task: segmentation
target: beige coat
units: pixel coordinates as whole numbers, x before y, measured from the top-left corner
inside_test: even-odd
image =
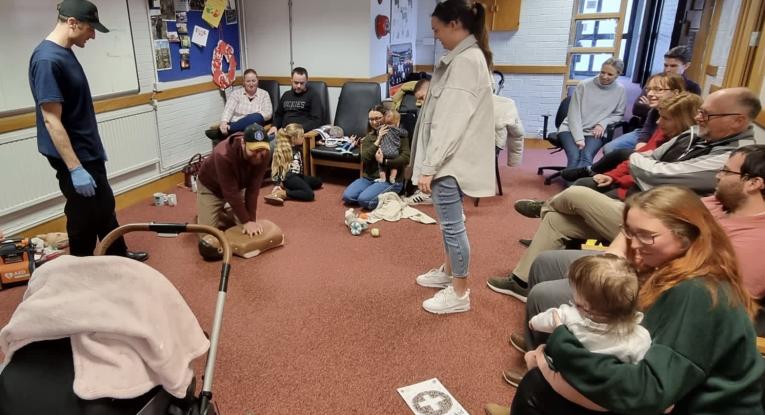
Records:
[[[474,197],[487,197],[495,195],[494,159],[495,146],[494,139],[494,120],[492,92],[492,78],[483,54],[474,36],[470,35],[441,59],[435,68],[428,93],[420,112],[413,137],[412,152],[413,167],[412,182],[416,184],[421,176],[433,175],[435,179],[448,176],[454,177],[465,194]]]

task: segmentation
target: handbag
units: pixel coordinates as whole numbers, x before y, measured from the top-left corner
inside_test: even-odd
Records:
[[[200,152],[191,157],[187,164],[183,167],[182,171],[184,175],[184,186],[193,190],[196,191],[196,186],[197,176],[201,168],[203,157]]]

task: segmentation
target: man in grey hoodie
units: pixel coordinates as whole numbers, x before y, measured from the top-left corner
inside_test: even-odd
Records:
[[[630,169],[640,190],[646,190],[662,184],[688,187],[702,195],[713,194],[716,183],[715,175],[724,165],[733,150],[754,143],[752,122],[762,109],[759,99],[749,89],[741,87],[719,90],[709,95],[700,108],[696,118],[697,126],[665,143],[650,154],[633,153],[630,157]],[[564,249],[568,241],[579,239],[597,239],[611,241],[618,233],[622,220],[623,202],[612,199],[594,190],[574,185],[546,201],[521,200],[516,203],[516,210],[528,217],[540,217],[542,221],[528,248],[513,271],[507,277],[491,278],[487,283],[491,290],[515,297],[525,302],[528,291],[527,282],[531,265],[539,253],[549,250]]]

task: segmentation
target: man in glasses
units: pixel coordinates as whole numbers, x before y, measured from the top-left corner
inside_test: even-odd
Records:
[[[714,193],[717,172],[723,167],[731,152],[742,146],[755,143],[751,123],[761,109],[759,99],[747,88],[731,88],[717,91],[708,96],[696,117],[698,125],[677,136],[650,153],[633,153],[630,157],[630,171],[637,185],[633,191],[647,190],[658,185],[675,185],[687,187],[702,195]],[[543,219],[528,247],[511,273],[502,277],[491,278],[487,283],[491,290],[524,300],[528,292],[528,277],[532,263],[541,252],[548,250],[563,249],[568,241],[589,238],[611,240],[616,236],[621,219],[622,204],[599,192],[579,186],[572,186],[547,201],[519,200],[515,205],[516,210],[524,216]]]
[[[697,128],[692,128],[661,146],[651,153],[633,153],[630,157],[630,171],[641,191],[660,185],[668,184],[688,187],[700,194],[708,194],[714,191],[715,176],[733,150],[745,145],[755,144],[752,123],[762,109],[759,99],[747,88],[739,87],[718,90],[707,97],[696,115]]]
[[[102,239],[112,230],[118,227],[115,211],[115,199],[107,177],[105,162],[107,158],[99,133],[91,94],[86,76],[72,49],[75,45],[81,48],[91,39],[95,39],[95,30],[106,34],[109,30],[99,21],[97,6],[86,0],[64,0],[58,6],[58,21],[53,31],[35,49],[30,60],[29,81],[35,103],[38,151],[48,159],[50,165],[55,169],[60,188],[66,200],[64,211],[67,219],[67,229],[71,254],[77,256],[92,256],[98,239]],[[123,238],[119,238],[107,249],[107,254],[123,256],[144,262],[149,257],[146,252],[129,252]]]

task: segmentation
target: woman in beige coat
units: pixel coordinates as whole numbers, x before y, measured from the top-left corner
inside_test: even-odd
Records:
[[[444,288],[433,297],[423,302],[423,306],[427,311],[438,314],[462,312],[471,309],[467,284],[470,255],[470,247],[464,224],[462,202],[463,193],[473,197],[486,197],[495,195],[494,170],[494,129],[491,73],[492,55],[488,47],[488,34],[485,28],[485,9],[481,3],[463,0],[448,0],[437,4],[431,18],[433,32],[448,52],[440,59],[435,68],[428,94],[421,110],[413,138],[413,181],[424,194],[431,194],[442,231],[447,259],[443,265],[417,277],[417,283],[422,286]]]

